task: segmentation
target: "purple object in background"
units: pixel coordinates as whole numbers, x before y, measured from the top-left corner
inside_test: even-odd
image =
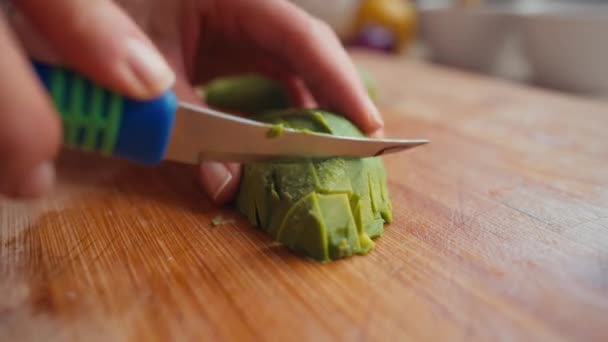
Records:
[[[395,46],[395,37],[393,33],[384,27],[373,24],[368,24],[363,27],[351,42],[350,45],[370,48],[389,52],[393,50]]]

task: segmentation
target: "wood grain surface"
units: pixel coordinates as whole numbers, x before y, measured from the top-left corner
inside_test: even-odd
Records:
[[[193,168],[172,164],[147,169],[124,162],[64,152],[58,163],[60,184],[52,196],[34,203],[0,202],[0,340],[150,341],[157,340],[379,341],[413,340],[446,341],[540,341],[557,340],[608,341],[608,105],[422,64],[357,53],[355,60],[376,78],[389,136],[426,137],[434,141],[428,146],[386,158],[395,218],[369,255],[322,265],[293,255],[248,224],[233,209],[212,207],[199,190]],[[210,220],[220,214],[236,222],[213,228]]]

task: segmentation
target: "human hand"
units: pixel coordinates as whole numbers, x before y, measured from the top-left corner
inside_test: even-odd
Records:
[[[0,49],[2,53],[0,60],[0,153],[0,193],[13,197],[23,198],[36,197],[45,193],[52,187],[54,180],[53,160],[61,143],[61,130],[58,117],[40,83],[33,73],[32,66],[23,49],[38,59],[67,64],[87,75],[101,84],[130,96],[143,99],[155,97],[174,83],[174,74],[148,38],[119,7],[109,1],[69,0],[40,1],[32,0],[14,1],[15,8],[0,12]]]
[[[58,57],[103,84],[142,98],[159,93],[172,79],[157,58],[153,58],[158,68],[147,74],[145,68],[136,68],[136,80],[153,80],[141,82],[149,87],[136,87],[113,71],[118,62],[111,62],[110,56],[129,61],[128,40],[135,37],[149,48],[151,40],[168,61],[176,75],[174,89],[180,99],[201,104],[192,86],[218,76],[251,71],[261,72],[282,81],[292,96],[295,105],[310,106],[316,104],[346,115],[368,133],[379,132],[383,126],[379,113],[367,95],[352,63],[333,32],[323,23],[311,17],[285,0],[187,0],[177,1],[149,0],[117,0],[124,12],[120,12],[110,1],[62,0],[57,2],[72,5],[61,15],[65,32],[44,24],[33,25],[34,20],[43,20],[45,15],[32,16],[31,25],[17,25],[26,41],[39,41],[37,45],[30,44],[30,51],[47,46],[40,54]],[[240,172],[239,165],[211,162],[204,162],[200,169],[201,182],[204,189],[217,204],[228,201],[237,189]],[[77,42],[88,49],[86,53],[78,54]],[[24,12],[28,14],[36,9],[25,6]],[[34,25],[42,35],[26,28]],[[98,6],[96,11],[91,11],[87,4]],[[79,38],[69,43],[64,42],[69,38]],[[54,150],[46,154],[52,157]]]

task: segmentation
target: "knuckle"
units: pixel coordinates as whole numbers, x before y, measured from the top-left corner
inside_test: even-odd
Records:
[[[324,21],[321,20],[313,17],[312,21],[313,21],[314,25],[316,25],[316,29],[321,35],[326,36],[335,36],[334,30],[333,30],[329,24]]]
[[[91,1],[87,2],[79,1],[73,5],[68,7],[61,13],[62,17],[62,23],[64,28],[62,31],[72,35],[72,39],[80,39],[78,40],[90,39],[92,34],[96,31],[96,26],[98,26],[100,22],[107,19],[107,4],[103,1]]]
[[[306,14],[306,18],[300,26],[300,39],[309,43],[314,46],[323,46],[327,44],[333,45],[340,42],[339,41],[335,32],[330,25],[323,21],[315,17]]]
[[[89,15],[85,12],[79,14],[74,11],[70,11],[63,17],[63,24],[65,32],[69,32],[72,36],[72,38],[87,38],[87,36],[90,31],[91,23],[91,19]]]
[[[319,39],[325,42],[338,43],[339,41],[338,37],[334,29],[326,22],[320,19],[313,17],[312,21],[315,29],[314,30],[317,35],[318,39]]]

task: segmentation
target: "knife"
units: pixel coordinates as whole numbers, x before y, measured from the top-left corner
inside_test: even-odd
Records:
[[[276,158],[295,157],[324,158],[333,157],[363,157],[376,156],[405,150],[428,143],[427,139],[377,139],[342,137],[319,133],[303,132],[287,128],[274,138],[268,135],[276,126],[231,115],[215,110],[179,101],[171,89],[153,100],[140,101],[128,98],[103,88],[72,70],[33,61],[34,70],[44,85],[62,121],[64,146],[116,156],[144,164],[155,164],[165,160],[196,164],[203,160],[231,161],[240,162],[263,161]]]

